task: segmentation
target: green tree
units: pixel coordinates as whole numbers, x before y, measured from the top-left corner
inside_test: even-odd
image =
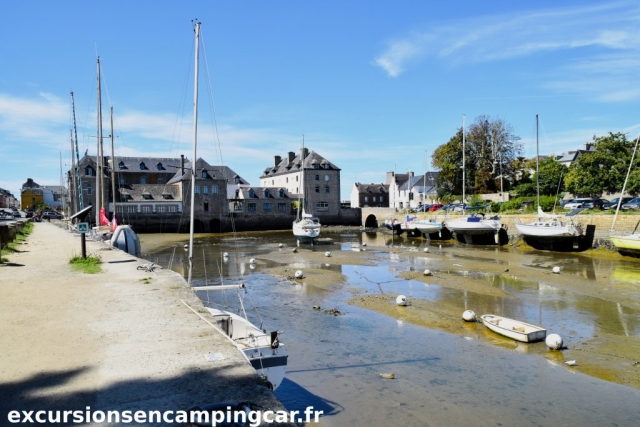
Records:
[[[565,179],[565,187],[567,191],[579,196],[599,197],[603,192],[612,193],[621,191],[626,175],[634,146],[634,141],[628,141],[625,134],[617,132],[604,137],[594,137],[595,152],[583,154],[570,166]],[[633,180],[630,175],[627,191],[634,193],[640,190],[640,174],[634,174]]]
[[[567,173],[567,167],[551,157],[539,162],[539,174],[534,175],[534,183],[538,175],[540,175],[538,179],[540,188],[540,195],[550,195],[554,196],[560,192],[564,191],[564,184],[562,179]]]
[[[493,119],[487,116],[479,116],[469,127],[465,135],[465,192],[469,194],[480,194],[500,191],[500,173],[502,169],[504,191],[508,190],[516,172],[513,165],[515,160],[523,149],[519,143],[520,138],[513,133],[512,127],[500,119]],[[432,165],[440,171],[438,186],[439,197],[445,194],[462,194],[462,129],[459,129],[453,137],[447,143],[440,146],[434,151],[432,158]]]

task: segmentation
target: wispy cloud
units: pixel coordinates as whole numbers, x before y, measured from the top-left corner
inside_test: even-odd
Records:
[[[570,51],[580,55],[582,63],[592,60],[590,56],[596,50],[604,59],[603,52],[616,53],[618,57],[618,68],[604,62],[597,64],[603,72],[629,72],[634,62],[629,58],[637,58],[640,51],[640,34],[637,30],[640,20],[640,12],[635,1],[578,7],[553,9],[469,18],[437,25],[422,32],[416,32],[391,40],[384,51],[374,59],[374,63],[392,77],[397,77],[411,65],[425,58],[430,58],[451,65],[499,61],[558,51]],[[612,98],[621,98],[621,93],[613,93]]]

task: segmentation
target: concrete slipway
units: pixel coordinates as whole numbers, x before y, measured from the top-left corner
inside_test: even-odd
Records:
[[[7,414],[13,410],[84,410],[88,405],[93,410],[184,410],[194,406],[229,401],[250,401],[265,409],[284,410],[278,399],[262,383],[256,372],[233,345],[186,306],[182,300],[198,311],[202,306],[182,277],[172,271],[160,269],[150,272],[136,268],[146,262],[116,249],[108,250],[102,243],[87,241],[87,253],[101,256],[103,273],[90,275],[71,271],[69,259],[81,253],[80,237],[51,223],[36,223],[27,242],[19,246],[19,252],[10,256],[11,263],[0,267],[0,425],[8,425]]]

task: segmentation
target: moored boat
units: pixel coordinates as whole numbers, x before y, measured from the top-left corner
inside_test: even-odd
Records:
[[[541,327],[520,321],[491,314],[486,314],[481,316],[481,319],[485,326],[491,330],[497,333],[515,340],[528,343],[540,341],[546,339],[546,329]]]

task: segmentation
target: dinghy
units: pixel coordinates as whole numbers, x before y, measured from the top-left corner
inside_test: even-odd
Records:
[[[546,329],[541,327],[516,320],[503,317],[491,314],[486,314],[481,316],[482,323],[491,330],[497,333],[518,341],[530,343],[540,341],[546,339]]]

